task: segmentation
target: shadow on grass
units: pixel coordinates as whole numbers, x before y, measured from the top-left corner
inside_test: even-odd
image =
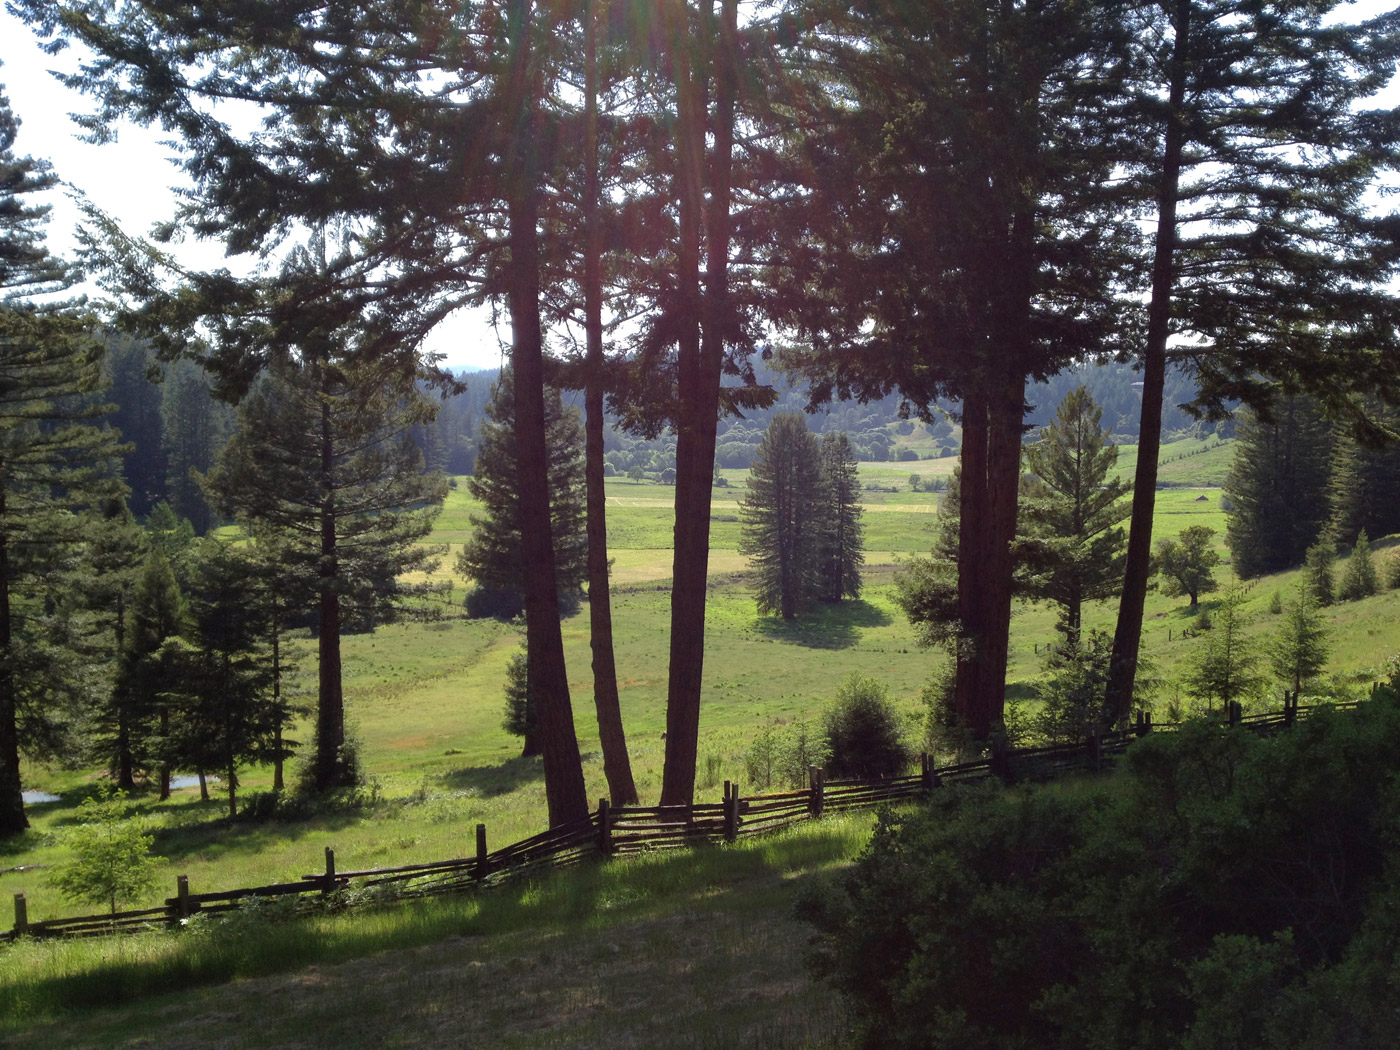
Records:
[[[524,785],[543,780],[543,762],[537,757],[516,757],[498,765],[465,767],[446,772],[442,778],[444,783],[456,789],[475,789],[488,798],[509,793]]]
[[[855,600],[832,604],[822,604],[813,611],[789,621],[776,617],[762,617],[755,621],[755,630],[768,640],[818,649],[839,649],[848,648],[858,643],[860,630],[888,626],[892,620],[885,611],[863,600]]]

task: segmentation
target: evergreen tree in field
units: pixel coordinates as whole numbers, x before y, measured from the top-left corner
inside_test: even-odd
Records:
[[[432,571],[442,550],[424,544],[447,488],[443,477],[421,472],[421,455],[408,437],[408,428],[431,416],[431,407],[410,382],[356,360],[307,359],[278,361],[239,407],[239,427],[205,484],[221,510],[276,538],[290,579],[310,582],[307,603],[315,608],[319,674],[315,752],[310,771],[310,787],[318,792],[341,786],[357,775],[346,751],[340,641],[342,630],[365,629],[396,618],[427,588],[401,583],[404,573]]]
[[[1337,590],[1337,597],[1342,601],[1356,600],[1374,595],[1378,589],[1377,573],[1366,530],[1363,528],[1357,536]]]
[[[1197,606],[1200,595],[1215,591],[1219,586],[1213,575],[1214,567],[1219,564],[1220,556],[1211,546],[1216,530],[1198,525],[1182,529],[1177,540],[1163,539],[1158,544],[1155,571],[1164,577],[1162,592],[1169,597],[1188,595],[1192,609]]]
[[[34,195],[54,187],[58,180],[46,164],[13,152],[19,125],[0,91],[0,377],[0,564],[0,839],[25,829],[20,768],[20,748],[41,743],[61,718],[60,697],[71,689],[77,671],[66,659],[53,618],[63,596],[50,592],[55,570],[73,558],[84,539],[84,518],[73,511],[98,505],[120,493],[116,434],[92,424],[102,407],[90,405],[86,395],[101,385],[100,351],[84,320],[57,308],[34,306],[30,297],[62,291],[72,279],[69,269],[46,251],[43,237],[48,208],[36,203]]]
[[[528,674],[528,653],[522,643],[522,648],[511,655],[508,662],[506,684],[504,689],[505,710],[502,726],[506,733],[523,738],[522,757],[530,757],[540,754],[534,708],[529,695]]]
[[[220,770],[228,789],[229,817],[237,815],[238,766],[248,762],[268,762],[276,757],[288,710],[278,702],[273,689],[273,663],[268,639],[262,582],[249,554],[229,544],[208,537],[196,549],[188,598],[189,638],[168,639],[157,656],[170,683],[166,695],[172,709],[168,751],[180,765],[198,770],[202,781],[206,771]]]
[[[146,557],[132,595],[130,622],[114,682],[107,723],[114,728],[108,755],[120,788],[125,789],[137,772],[157,771],[161,799],[167,798],[173,757],[170,696],[173,685],[169,667],[159,658],[163,645],[186,632],[186,604],[168,560],[157,550]]]
[[[1059,625],[1071,648],[1077,647],[1083,603],[1116,596],[1121,585],[1126,534],[1120,526],[1132,509],[1122,498],[1132,487],[1126,482],[1107,479],[1117,459],[1117,447],[1109,441],[1109,433],[1099,425],[1102,413],[1085,386],[1079,386],[1064,397],[1054,421],[1041,431],[1040,439],[1026,449],[1027,466],[1043,486],[1043,495],[1022,502],[1022,533],[1041,547],[1042,572],[1034,591],[1062,607]]]
[[[1297,698],[1305,685],[1322,672],[1330,655],[1329,626],[1311,589],[1305,582],[1299,589],[1293,601],[1286,606],[1284,616],[1273,638],[1269,656],[1274,673]]]
[[[1236,575],[1243,580],[1299,565],[1329,515],[1328,473],[1333,441],[1316,400],[1290,396],[1274,406],[1267,420],[1245,408],[1239,411],[1234,456],[1224,489],[1230,505],[1226,541]]]
[[[749,476],[747,493],[740,500],[741,534],[739,552],[749,557],[754,571],[757,604],[760,614],[776,613],[790,620],[823,593],[820,569],[828,496],[824,489],[821,448],[800,413],[775,414],[760,444]]]
[[[456,573],[476,583],[467,597],[468,615],[510,619],[520,614],[524,607],[518,461],[516,453],[514,394],[511,373],[504,371],[494,386],[486,409],[474,474],[465,480],[469,492],[483,504],[484,516],[472,515],[473,534],[456,559]],[[545,399],[551,537],[553,541],[561,613],[572,613],[578,608],[588,576],[583,436],[576,410],[566,408],[558,391],[550,388]]]
[[[145,536],[122,498],[110,499],[96,518],[82,561],[88,576],[75,592],[98,619],[99,626],[110,640],[111,689],[97,703],[89,736],[94,754],[107,766],[118,789],[131,791],[139,765],[136,758],[146,742],[139,738],[139,722],[120,677],[127,651],[127,636],[135,594],[150,548]]]
[[[104,370],[110,381],[109,397],[113,407],[107,418],[129,447],[123,458],[123,476],[131,490],[128,501],[132,514],[143,519],[156,503],[166,497],[167,464],[163,442],[162,387],[153,381],[156,359],[148,344],[128,336],[107,332],[102,338],[104,345]]]
[[[858,599],[861,589],[861,568],[864,562],[862,508],[859,502],[860,490],[857,463],[846,432],[829,432],[823,436],[820,447],[823,485],[827,500],[820,568],[822,601],[838,602],[845,598]]]
[[[1363,529],[1371,536],[1383,536],[1400,530],[1400,445],[1389,443],[1374,447],[1363,445],[1346,427],[1338,427],[1334,443],[1328,499],[1331,514],[1329,528],[1339,544],[1349,547]],[[1400,410],[1368,398],[1367,411],[1374,419],[1394,429],[1400,425]]]
[[[202,369],[191,361],[181,360],[166,367],[162,389],[162,445],[166,462],[165,489],[168,501],[177,515],[190,521],[197,535],[204,535],[213,523],[210,509],[200,488],[198,476],[211,468],[229,436],[232,421],[228,406],[211,396],[208,378]]]
[[[1258,667],[1261,655],[1256,642],[1245,632],[1251,620],[1242,610],[1243,594],[1233,589],[1220,604],[1214,615],[1212,626],[1199,645],[1195,660],[1187,675],[1188,684],[1196,696],[1211,703],[1218,701],[1223,708],[1232,702],[1242,702],[1257,694],[1265,682]]]
[[[1306,552],[1305,575],[1306,584],[1319,606],[1329,606],[1336,600],[1336,589],[1334,575],[1334,566],[1336,558],[1336,546],[1329,532],[1324,531]]]

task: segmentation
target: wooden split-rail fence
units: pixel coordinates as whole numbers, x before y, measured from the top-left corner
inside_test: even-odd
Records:
[[[1141,736],[1154,729],[1150,717],[1140,717],[1132,729],[1101,734],[1082,743],[1010,750],[994,739],[990,754],[976,760],[936,768],[924,754],[917,774],[871,780],[827,781],[821,767],[811,767],[807,788],[742,797],[736,783],[725,782],[720,803],[685,806],[611,806],[606,798],[586,820],[562,825],[493,851],[488,849],[486,825],[477,824],[474,856],[428,863],[350,871],[337,869],[334,850],[326,847],[324,869],[289,882],[229,890],[193,893],[186,875],[178,875],[176,892],[162,907],[30,922],[25,894],[15,894],[13,929],[0,933],[0,943],[25,936],[46,938],[102,935],[178,925],[197,915],[223,912],[242,907],[246,901],[293,896],[327,899],[329,903],[348,905],[460,892],[591,860],[715,841],[733,842],[741,835],[760,834],[832,812],[844,812],[921,798],[946,785],[991,779],[1007,782],[1050,779],[1067,773],[1102,770]],[[1300,708],[1295,697],[1286,696],[1284,710],[1244,717],[1236,703],[1225,712],[1227,723],[1267,735],[1287,727],[1315,708]],[[1358,706],[1352,702],[1329,705],[1341,709]]]

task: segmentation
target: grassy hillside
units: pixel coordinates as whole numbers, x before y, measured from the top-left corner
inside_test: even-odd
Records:
[[[364,867],[463,855],[469,851],[473,825],[484,821],[493,847],[534,832],[544,820],[540,765],[518,757],[519,741],[500,729],[506,663],[520,641],[510,624],[455,619],[465,587],[459,580],[448,618],[435,623],[399,625],[344,641],[348,711],[373,783],[364,807],[324,819],[272,824],[225,823],[221,797],[202,804],[195,789],[181,790],[166,804],[146,795],[136,801],[157,830],[156,852],[167,859],[154,900],[172,893],[176,873],[188,873],[195,890],[256,884],[319,869],[323,847],[335,846],[341,867]],[[790,624],[757,615],[737,547],[743,472],[730,472],[731,487],[717,489],[697,795],[718,800],[723,779],[747,781],[743,757],[757,729],[817,719],[842,680],[854,671],[885,682],[917,739],[923,714],[920,692],[943,657],[919,648],[894,600],[893,580],[903,560],[928,548],[937,495],[910,491],[908,464],[862,465],[862,481],[886,490],[866,492],[867,582],[863,597]],[[610,531],[615,563],[617,651],[623,713],[642,797],[655,799],[661,774],[668,642],[670,488],[617,480],[609,483]],[[75,911],[48,885],[43,867],[65,857],[60,832],[97,772],[30,766],[25,769],[26,785],[62,794],[61,802],[31,807],[32,831],[0,847],[0,898],[26,891],[32,919]],[[1400,594],[1388,593],[1329,611],[1337,629],[1330,673],[1359,681],[1400,648]],[[1159,706],[1185,699],[1179,680],[1198,642],[1181,637],[1195,622],[1184,602],[1150,594],[1144,643],[1165,684]],[[590,797],[606,795],[591,697],[586,614],[565,623],[566,657]],[[1009,696],[1024,700],[1043,671],[1043,648],[1055,638],[1053,609],[1030,604],[1017,607],[1013,622]],[[1179,488],[1160,491],[1156,533],[1165,537],[1195,523],[1225,532],[1218,490]],[[452,492],[433,538],[459,545],[469,534],[472,502],[461,485]],[[1247,609],[1259,615],[1252,630],[1262,636],[1275,625],[1267,610],[1272,592],[1294,587],[1293,573],[1255,583]],[[1115,607],[1107,602],[1086,609],[1086,626],[1111,630]],[[1223,450],[1213,447],[1193,455],[1168,448],[1183,463],[1213,463]],[[269,787],[270,773],[248,770],[244,793]],[[314,673],[314,653],[303,643],[302,672]],[[918,463],[926,478],[932,466],[952,461]],[[450,556],[439,573],[451,576]],[[1217,574],[1228,584],[1228,565]]]

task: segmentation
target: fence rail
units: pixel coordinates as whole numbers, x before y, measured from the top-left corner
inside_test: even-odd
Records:
[[[639,806],[611,807],[606,798],[586,820],[558,826],[489,852],[485,824],[476,825],[476,856],[400,866],[347,871],[337,870],[334,850],[326,848],[324,869],[289,882],[229,890],[193,893],[185,875],[177,876],[177,893],[158,908],[30,921],[25,894],[16,894],[13,929],[0,932],[0,944],[22,937],[83,937],[175,926],[199,913],[217,913],[238,908],[246,899],[294,896],[335,897],[338,902],[353,903],[346,891],[362,890],[364,899],[413,898],[460,892],[583,862],[588,859],[688,846],[698,841],[734,841],[738,836],[768,832],[831,812],[851,811],[920,797],[947,785],[996,778],[1004,781],[1045,780],[1070,773],[1103,769],[1142,735],[1154,730],[1175,729],[1174,723],[1155,726],[1146,717],[1132,729],[1099,735],[1082,743],[1011,750],[994,745],[988,757],[935,768],[924,754],[918,774],[871,780],[826,781],[823,769],[811,767],[808,788],[743,797],[735,783],[725,781],[723,801],[682,807]],[[1226,712],[1226,723],[1264,736],[1284,730],[1318,707],[1300,707],[1294,697],[1286,695],[1284,711],[1243,716],[1236,704]],[[1321,706],[1342,709],[1357,708],[1356,701]]]

